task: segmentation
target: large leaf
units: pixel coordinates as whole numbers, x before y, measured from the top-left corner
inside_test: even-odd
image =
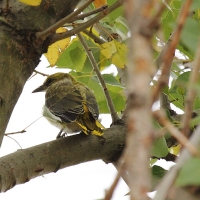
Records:
[[[61,54],[56,64],[58,68],[67,68],[72,69],[78,71],[82,71],[86,58],[86,54],[82,47],[77,38],[76,38],[72,40],[72,41],[66,50]]]
[[[200,185],[200,158],[190,158],[190,159],[186,161],[186,162],[181,169],[176,180],[176,184],[179,186],[196,185]]]

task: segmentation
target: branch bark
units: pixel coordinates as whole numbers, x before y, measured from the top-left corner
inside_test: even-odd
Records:
[[[10,189],[16,185],[24,183],[36,177],[41,176],[48,173],[55,172],[66,167],[89,161],[100,159],[104,160],[106,162],[114,162],[118,159],[122,152],[125,144],[125,136],[126,130],[124,126],[118,126],[113,126],[105,131],[103,137],[99,137],[91,135],[87,136],[84,134],[80,134],[60,139],[45,143],[29,148],[21,150],[16,151],[16,152],[0,158],[0,191],[4,192]]]

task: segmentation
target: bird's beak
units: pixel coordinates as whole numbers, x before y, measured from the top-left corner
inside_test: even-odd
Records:
[[[41,92],[46,90],[46,87],[43,85],[40,86],[34,90],[33,89],[32,93]]]

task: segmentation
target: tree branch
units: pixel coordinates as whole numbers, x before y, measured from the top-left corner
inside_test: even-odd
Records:
[[[123,1],[124,0],[119,0],[117,1],[112,5],[96,16],[88,21],[74,28],[73,29],[62,34],[53,34],[51,40],[50,44],[51,44],[59,40],[61,40],[68,37],[72,36],[86,29],[94,24],[100,20],[113,11],[122,5]]]
[[[64,24],[68,22],[76,16],[87,7],[95,0],[89,0],[87,1],[76,10],[64,18],[60,20],[45,30],[41,32],[36,33],[36,38],[44,41],[48,36],[54,32],[60,27],[64,25]]]
[[[89,161],[100,159],[104,160],[106,162],[115,162],[120,156],[124,146],[126,132],[125,127],[117,125],[119,126],[114,126],[104,131],[104,137],[99,137],[91,135],[87,136],[83,134],[80,134],[60,139],[45,143],[29,148],[21,150],[16,151],[16,152],[0,158],[0,189],[2,193],[10,189],[16,185],[24,183],[34,178],[51,172],[55,172],[66,167]]]
[[[149,9],[149,5],[151,1],[141,0],[140,1],[134,0],[127,0],[125,3],[125,13],[127,17],[131,37],[129,45],[129,51],[127,69],[128,71],[127,75],[128,79],[127,88],[127,93],[128,97],[126,111],[128,116],[126,121],[127,125],[127,129],[126,148],[124,154],[124,168],[126,173],[128,173],[128,183],[130,190],[131,199],[136,199],[145,200],[149,199],[146,193],[150,191],[150,175],[149,162],[151,147],[153,139],[152,114],[151,109],[151,91],[149,90],[152,73],[154,69],[151,46],[149,41],[150,35],[144,34],[143,30],[146,28],[147,21],[152,13]]]
[[[199,80],[200,60],[200,40],[199,43],[197,50],[196,55],[194,62],[194,67],[192,71],[191,72],[190,78],[187,90],[187,94],[185,100],[185,110],[184,108],[185,114],[183,115],[182,122],[182,133],[186,136],[188,137],[189,135],[189,126],[192,115],[193,107],[193,102],[195,98],[197,92],[196,91],[194,87],[195,87],[195,84],[197,84]]]
[[[86,52],[88,57],[99,80],[103,89],[107,102],[108,107],[112,117],[112,124],[116,124],[120,119],[117,114],[116,110],[115,110],[113,102],[107,88],[104,80],[99,69],[95,59],[91,51],[88,46],[83,37],[79,32],[77,35],[78,36],[81,43]]]
[[[83,20],[85,18],[94,14],[96,14],[104,10],[108,7],[107,3],[106,5],[104,5],[94,10],[90,11],[86,13],[81,14],[77,16],[76,16],[67,22],[70,23],[71,23],[77,20]]]

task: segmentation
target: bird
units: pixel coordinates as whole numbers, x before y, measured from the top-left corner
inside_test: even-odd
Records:
[[[76,81],[74,77],[68,73],[64,73],[58,72],[47,77],[43,84],[34,90],[33,93],[45,91],[45,104],[43,107],[43,116],[53,125],[59,128],[60,131],[57,137],[58,138],[60,137],[62,132],[69,133],[73,133],[81,131],[87,135],[90,134],[101,136],[103,135],[103,130],[106,128],[98,121],[99,113],[98,105],[93,91],[83,83]]]

